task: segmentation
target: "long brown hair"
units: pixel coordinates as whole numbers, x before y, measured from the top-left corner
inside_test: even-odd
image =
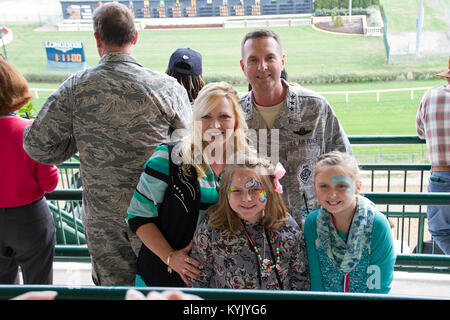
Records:
[[[32,95],[30,91],[26,80],[23,76],[12,64],[7,61],[0,55],[0,114],[6,114],[18,110],[32,99]]]
[[[218,202],[205,212],[210,215],[209,224],[215,228],[228,230],[232,233],[237,233],[240,225],[239,217],[230,207],[227,196],[228,188],[232,180],[234,174],[239,171],[246,170],[250,170],[254,172],[257,178],[261,183],[267,194],[267,203],[264,211],[265,213],[261,223],[266,228],[280,228],[288,219],[287,209],[280,194],[274,191],[273,165],[267,159],[246,159],[244,164],[235,164],[227,165],[224,170],[223,176],[220,183],[219,196]]]

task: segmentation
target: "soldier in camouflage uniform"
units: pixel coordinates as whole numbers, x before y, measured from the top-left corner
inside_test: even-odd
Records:
[[[286,169],[286,174],[282,181],[284,191],[283,198],[290,213],[301,227],[308,213],[319,208],[313,184],[313,171],[318,157],[322,154],[335,150],[352,153],[350,144],[345,133],[327,100],[316,93],[298,85],[290,84],[279,77],[284,67],[284,57],[280,39],[277,34],[270,30],[260,29],[248,33],[243,39],[241,49],[242,58],[240,62],[243,71],[252,87],[251,91],[242,96],[240,102],[246,115],[248,127],[254,129],[266,129],[267,136],[261,136],[261,130],[257,138],[267,139],[267,150],[262,150],[260,145],[258,152],[266,152],[272,159],[276,159],[282,163]],[[270,150],[274,150],[276,154],[270,154]]]
[[[71,76],[47,99],[32,126],[27,128],[24,134],[24,148],[30,156],[40,162],[48,164],[59,164],[79,152],[81,173],[83,181],[83,222],[93,266],[93,280],[98,285],[134,285],[137,254],[142,242],[130,231],[125,221],[128,207],[146,160],[152,155],[156,146],[165,141],[173,129],[182,128],[191,120],[191,107],[185,89],[172,77],[146,69],[131,55],[137,36],[132,15],[128,8],[118,3],[107,3],[94,10],[94,34],[101,59],[98,65]]]

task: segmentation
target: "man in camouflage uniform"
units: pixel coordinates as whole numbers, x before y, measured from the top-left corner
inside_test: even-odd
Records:
[[[40,162],[48,164],[59,164],[79,151],[81,172],[83,181],[83,222],[93,266],[93,281],[98,285],[134,285],[137,255],[141,242],[129,229],[125,221],[127,209],[145,163],[149,159],[157,145],[167,139],[172,130],[185,127],[191,119],[191,107],[185,89],[172,77],[146,69],[130,54],[137,39],[133,16],[126,6],[116,3],[108,3],[97,8],[93,14],[95,37],[101,59],[98,65],[71,76],[47,99],[32,126],[27,128],[24,134],[24,148],[31,157]]]
[[[249,32],[242,41],[241,50],[242,58],[240,62],[242,69],[252,87],[251,91],[242,96],[240,102],[246,115],[248,127],[252,129],[266,129],[268,149],[267,154],[281,162],[286,170],[286,174],[281,181],[283,188],[283,198],[290,212],[302,228],[306,215],[319,207],[314,188],[313,173],[317,158],[322,154],[335,150],[351,153],[351,146],[345,133],[327,100],[314,92],[297,85],[292,85],[279,77],[284,67],[284,56],[279,36],[271,30],[262,29]],[[276,154],[269,154],[273,147]],[[260,131],[257,139],[262,139]],[[262,151],[260,146],[259,153]]]

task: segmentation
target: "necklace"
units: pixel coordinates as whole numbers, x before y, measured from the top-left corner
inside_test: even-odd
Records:
[[[0,115],[2,118],[5,117],[3,118],[15,116],[17,114],[14,112],[9,112],[11,113],[2,114]]]
[[[247,237],[253,247],[253,248],[258,258],[259,263],[260,261],[261,268],[265,273],[266,274],[270,271],[276,268],[279,270],[281,269],[279,264],[280,262],[280,252],[278,243],[277,242],[276,254],[276,258],[275,263],[271,263],[271,262],[268,258],[264,259],[262,258],[259,250],[256,246],[252,240],[245,227],[241,220],[240,221],[240,222]],[[272,229],[272,233],[275,243],[276,239],[276,238],[275,234]],[[265,250],[265,235],[264,237],[264,252]],[[267,241],[269,241],[268,238]]]

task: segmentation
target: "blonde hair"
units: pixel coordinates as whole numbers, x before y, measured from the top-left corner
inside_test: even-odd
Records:
[[[236,91],[231,85],[225,82],[216,82],[205,85],[200,91],[194,103],[193,120],[189,129],[189,134],[183,139],[179,150],[183,161],[183,170],[187,175],[191,164],[196,170],[198,179],[204,177],[208,168],[208,164],[203,155],[203,151],[207,144],[203,142],[201,129],[195,123],[201,121],[202,117],[218,106],[223,98],[227,98],[233,107],[236,120],[235,131],[230,139],[234,139],[233,143],[226,143],[227,149],[232,148],[234,150],[227,150],[227,154],[249,154],[255,152],[249,145],[246,136],[246,129],[248,129],[242,109],[239,103],[239,98]],[[201,159],[195,159],[197,151],[201,151]]]
[[[7,61],[0,54],[0,113],[4,114],[16,111],[18,110],[32,99],[32,95],[30,91],[26,80],[16,67]]]
[[[333,151],[319,156],[317,163],[316,162],[314,177],[323,169],[333,167],[337,167],[346,175],[352,178],[352,180],[356,182],[360,182],[360,176],[358,163],[354,157],[346,153],[337,151]]]
[[[235,164],[227,165],[224,170],[220,185],[218,202],[210,207],[206,212],[210,217],[209,223],[213,228],[224,229],[236,234],[240,226],[240,219],[237,215],[231,208],[228,201],[228,188],[232,181],[233,175],[239,171],[249,170],[254,172],[258,181],[260,181],[267,194],[267,201],[264,216],[261,221],[262,225],[266,228],[280,228],[288,219],[288,215],[286,207],[280,194],[274,191],[274,179],[273,175],[274,167],[267,159],[246,159],[246,164]]]

